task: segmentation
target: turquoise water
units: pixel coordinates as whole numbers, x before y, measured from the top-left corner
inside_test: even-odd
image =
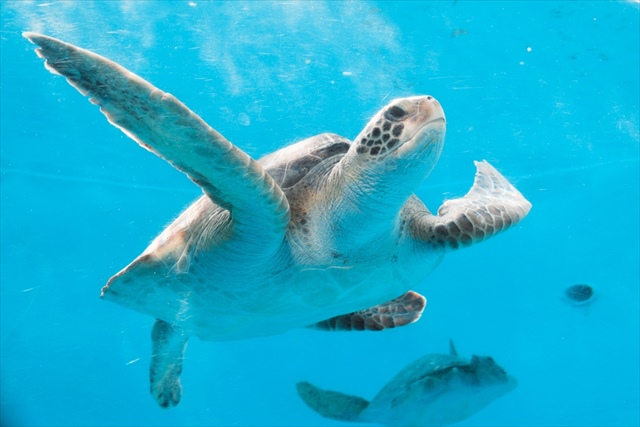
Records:
[[[518,388],[459,425],[639,425],[639,417],[639,48],[639,7],[637,2],[291,2],[4,2],[2,6],[1,61],[1,418],[4,425],[347,425],[318,417],[297,398],[294,384],[301,380],[370,399],[402,367],[424,354],[446,352],[451,337],[462,355],[490,355],[519,380]],[[447,198],[462,196],[472,184],[473,160],[488,159],[534,204],[530,215],[519,225],[492,240],[452,254],[417,288],[429,301],[422,319],[414,325],[380,333],[325,333],[301,329],[266,338],[232,342],[190,341],[182,377],[185,392],[179,407],[162,411],[147,392],[151,318],[99,299],[99,291],[108,278],[137,256],[163,227],[201,193],[186,177],[138,146],[116,129],[62,78],[50,75],[20,32],[39,31],[92,50],[117,61],[177,97],[253,158],[305,137],[329,130],[353,139],[373,114],[394,97],[429,94],[441,101],[447,116],[447,138],[441,160],[417,193],[433,211]],[[575,307],[562,298],[565,287],[578,283],[590,283],[596,291],[590,304]]]

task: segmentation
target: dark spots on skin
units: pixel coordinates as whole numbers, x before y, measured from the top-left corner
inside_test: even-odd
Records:
[[[402,132],[404,128],[404,126],[403,124],[399,124],[394,127],[392,132],[393,136],[399,136]]]
[[[299,223],[302,225],[308,224],[307,223],[307,219],[305,218],[301,218],[303,219],[300,219]]]
[[[372,132],[372,136],[377,138],[378,137],[379,137],[381,133],[380,129],[376,127]]]
[[[332,326],[335,330],[351,330],[351,325],[350,321],[349,316],[338,316],[335,318],[330,319]]]
[[[381,319],[380,316],[376,316],[376,318],[369,319],[366,326],[367,330],[374,331],[380,331],[386,328],[381,324],[380,323]],[[384,320],[381,322],[384,323]]]
[[[383,141],[386,142],[390,139],[390,135],[386,133],[385,133],[382,138]]]
[[[367,138],[362,138],[360,144],[364,145],[365,144],[367,143]]]
[[[387,328],[391,328],[395,327],[394,321],[392,316],[381,316],[383,317],[379,317],[379,319],[384,327]]]
[[[362,154],[368,151],[366,147],[364,146],[359,146],[357,149],[357,153]]]
[[[449,222],[448,228],[451,234],[455,236],[458,236],[461,232],[460,228],[453,222],[451,222],[450,224]]]
[[[476,211],[472,210],[467,210],[465,213],[470,220],[474,225],[475,226],[482,223],[482,218]]]
[[[364,320],[361,316],[357,315],[353,315],[351,321],[353,329],[361,331],[365,329],[365,324]]]
[[[485,224],[494,224],[494,218],[489,213],[482,209],[477,211],[480,216],[484,219]]]
[[[374,144],[375,140],[368,140],[367,145],[367,146],[371,147]]]
[[[500,214],[500,211],[493,205],[489,205],[488,208],[489,212],[494,215],[497,216],[501,215]]]
[[[445,236],[449,233],[448,232],[445,226],[441,224],[440,224],[435,227],[435,231],[437,235],[441,236]]]
[[[458,226],[463,230],[467,232],[472,232],[474,227],[472,223],[466,215],[462,214],[458,216],[457,221]]]
[[[462,234],[460,237],[460,241],[464,244],[468,244],[472,243],[473,240],[471,236],[466,234]]]
[[[493,222],[494,227],[499,230],[503,229],[503,219],[500,217],[496,217],[494,221]]]
[[[459,243],[458,242],[455,238],[451,237],[450,237],[447,241],[450,246],[454,249],[456,249],[459,247]]]
[[[399,118],[407,114],[406,113],[402,108],[401,108],[397,106],[393,106],[393,107],[389,109],[389,114],[394,117],[397,118]]]
[[[387,110],[385,114],[385,117],[390,120],[394,120],[396,121],[401,119],[407,115],[406,111],[403,109],[397,106],[393,106]]]
[[[383,130],[385,131],[389,131],[391,128],[391,122],[387,121],[386,120],[383,126]]]
[[[371,148],[370,153],[372,155],[377,155],[379,153],[380,149],[380,147],[378,146]]]
[[[391,139],[387,144],[387,147],[390,149],[394,147],[399,141],[399,139],[393,138],[395,139]]]

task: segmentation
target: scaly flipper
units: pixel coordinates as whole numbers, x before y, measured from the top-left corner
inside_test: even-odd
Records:
[[[413,323],[419,319],[426,305],[426,300],[423,296],[412,291],[408,291],[407,293],[386,303],[375,306],[368,309],[334,317],[309,326],[309,328],[331,331],[347,331],[356,330],[360,331],[365,330],[378,331],[402,326]]]
[[[361,413],[368,407],[370,402],[359,397],[347,395],[339,392],[323,390],[307,382],[300,382],[296,384],[297,392],[304,402],[312,409],[324,417],[342,421],[357,421]]]
[[[168,408],[177,405],[180,401],[182,393],[182,388],[179,377],[182,371],[182,365],[188,337],[181,328],[173,326],[162,320],[156,319],[152,329],[152,355],[150,369],[150,387],[151,393],[161,407]]]
[[[473,186],[464,197],[447,201],[440,207],[436,217],[427,212],[421,212],[413,217],[410,230],[414,238],[438,247],[453,249],[470,245],[484,240],[516,224],[526,216],[531,208],[531,203],[494,168],[487,161],[475,162],[477,170]]]
[[[143,79],[119,65],[101,56],[50,37],[26,31],[23,36],[40,47],[35,52],[46,60],[45,67],[54,73],[63,75],[67,81],[84,95],[91,96],[90,101],[98,105],[109,121],[142,146],[159,156],[184,173],[204,191],[213,202],[229,210],[234,224],[234,232],[252,236],[247,242],[256,247],[247,247],[251,252],[264,254],[275,248],[282,240],[289,221],[289,209],[288,202],[283,192],[259,164],[232,144],[173,96],[158,89]]]

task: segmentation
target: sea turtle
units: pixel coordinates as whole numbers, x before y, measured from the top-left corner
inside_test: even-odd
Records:
[[[323,390],[307,382],[301,382],[296,385],[298,393],[307,405],[324,417],[343,421],[362,422],[401,426],[433,426],[446,425],[458,422],[476,413],[498,398],[513,390],[517,384],[515,378],[506,373],[492,358],[473,355],[470,361],[459,357],[452,342],[450,342],[450,354],[432,354],[426,355],[405,367],[384,386],[371,402],[362,398],[333,391]]]
[[[105,114],[108,120],[136,142],[187,175],[204,192],[137,257],[103,286],[101,297],[157,318],[152,329],[151,393],[163,408],[178,404],[182,391],[179,379],[185,348],[190,335],[206,340],[228,340],[268,335],[307,325],[326,330],[381,330],[417,321],[425,305],[424,297],[408,290],[420,283],[437,265],[445,252],[487,239],[522,220],[532,205],[488,162],[476,162],[475,182],[466,196],[445,202],[434,216],[413,193],[434,167],[442,150],[445,132],[445,117],[439,102],[429,95],[395,99],[374,116],[353,142],[334,134],[321,134],[301,141],[254,161],[175,98],[110,60],[51,37],[29,32],[23,35],[34,44],[47,69],[63,76]]]

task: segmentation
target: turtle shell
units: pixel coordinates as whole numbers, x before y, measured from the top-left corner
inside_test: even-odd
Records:
[[[390,403],[391,407],[401,404],[402,397],[408,397],[407,391],[411,389],[414,384],[429,383],[429,378],[438,380],[453,368],[458,367],[467,366],[470,362],[455,355],[435,354],[431,354],[423,357],[408,365],[392,378],[380,391],[372,401],[372,406],[375,406],[378,401],[386,401],[390,399]]]
[[[351,142],[347,139],[336,134],[326,133],[311,137],[263,157],[258,161],[268,172],[281,189],[285,191],[293,187],[312,171],[328,162],[334,164],[338,162],[349,150]]]

